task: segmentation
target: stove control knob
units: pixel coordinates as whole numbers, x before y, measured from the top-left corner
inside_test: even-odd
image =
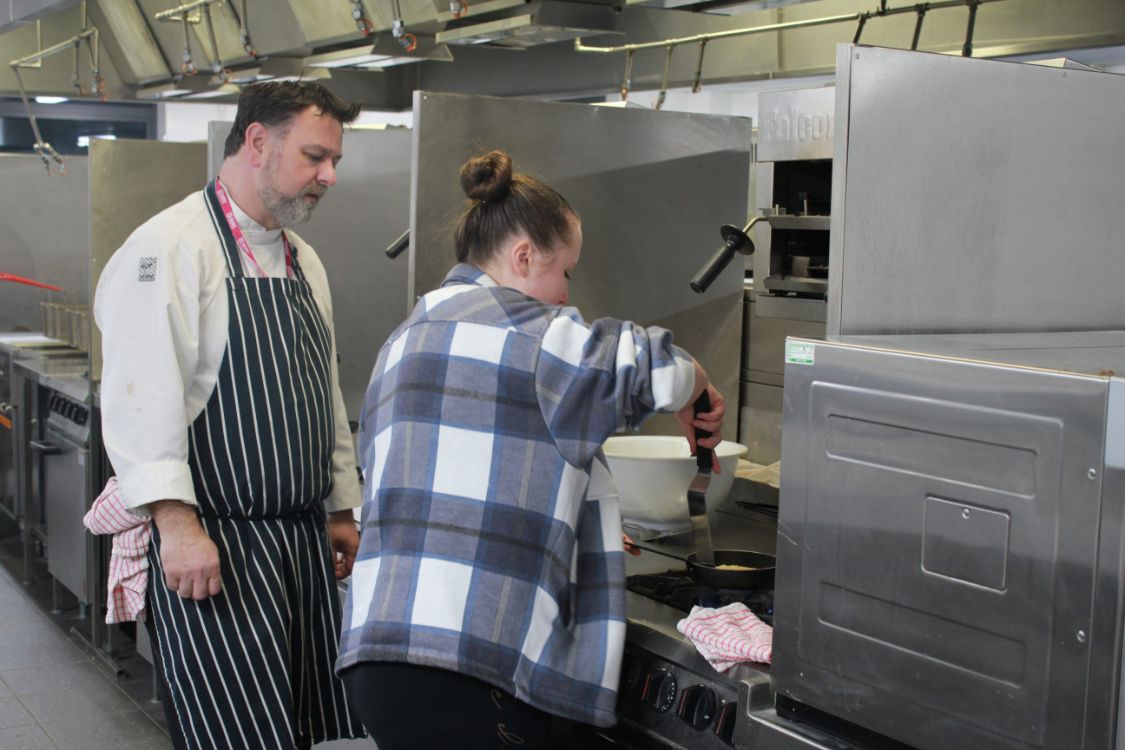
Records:
[[[686,688],[681,694],[680,700],[676,710],[677,715],[685,722],[696,730],[703,730],[710,725],[715,716],[717,707],[717,701],[714,691],[703,685],[697,685]]]
[[[623,658],[621,672],[621,679],[622,693],[635,695],[634,689],[641,681],[642,668],[639,658],[634,654],[630,653],[626,653]]]
[[[646,674],[642,695],[642,701],[658,712],[667,712],[674,704],[677,690],[676,679],[672,673],[662,668]]]
[[[722,741],[729,745],[733,745],[733,738],[737,715],[737,711],[738,703],[733,701],[723,704],[719,712],[718,722],[715,727],[715,732]]]

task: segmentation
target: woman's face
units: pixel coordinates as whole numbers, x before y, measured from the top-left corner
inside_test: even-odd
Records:
[[[569,298],[569,282],[572,272],[579,261],[582,245],[582,233],[580,220],[571,216],[571,229],[569,241],[559,243],[552,252],[542,252],[533,246],[531,255],[529,273],[523,284],[522,292],[545,303],[563,305],[567,303]]]

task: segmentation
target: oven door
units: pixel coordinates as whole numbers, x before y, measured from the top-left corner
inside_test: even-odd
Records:
[[[87,539],[83,518],[89,506],[86,487],[86,476],[89,447],[48,423],[45,441],[32,441],[32,449],[41,456],[48,550],[48,571],[52,577],[77,596],[81,603],[88,602],[87,589]]]

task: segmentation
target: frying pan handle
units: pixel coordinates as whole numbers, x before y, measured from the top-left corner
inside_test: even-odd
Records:
[[[688,560],[683,556],[674,554],[663,550],[635,542],[630,542],[630,546],[640,550],[653,553],[674,559],[686,564],[688,564]]]
[[[697,470],[711,472],[713,460],[712,455],[712,449],[706,448],[698,444],[698,439],[710,437],[712,433],[695,427],[695,437],[697,441],[696,451]],[[693,405],[693,410],[696,415],[711,411],[711,406],[709,396],[705,388]]]

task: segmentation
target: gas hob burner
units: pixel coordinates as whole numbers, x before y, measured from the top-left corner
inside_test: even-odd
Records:
[[[744,590],[716,589],[698,583],[684,570],[670,570],[659,574],[644,574],[629,576],[626,581],[628,590],[672,607],[686,613],[690,612],[693,606],[716,608],[739,602],[743,603],[763,622],[772,625],[774,589],[748,589]]]

